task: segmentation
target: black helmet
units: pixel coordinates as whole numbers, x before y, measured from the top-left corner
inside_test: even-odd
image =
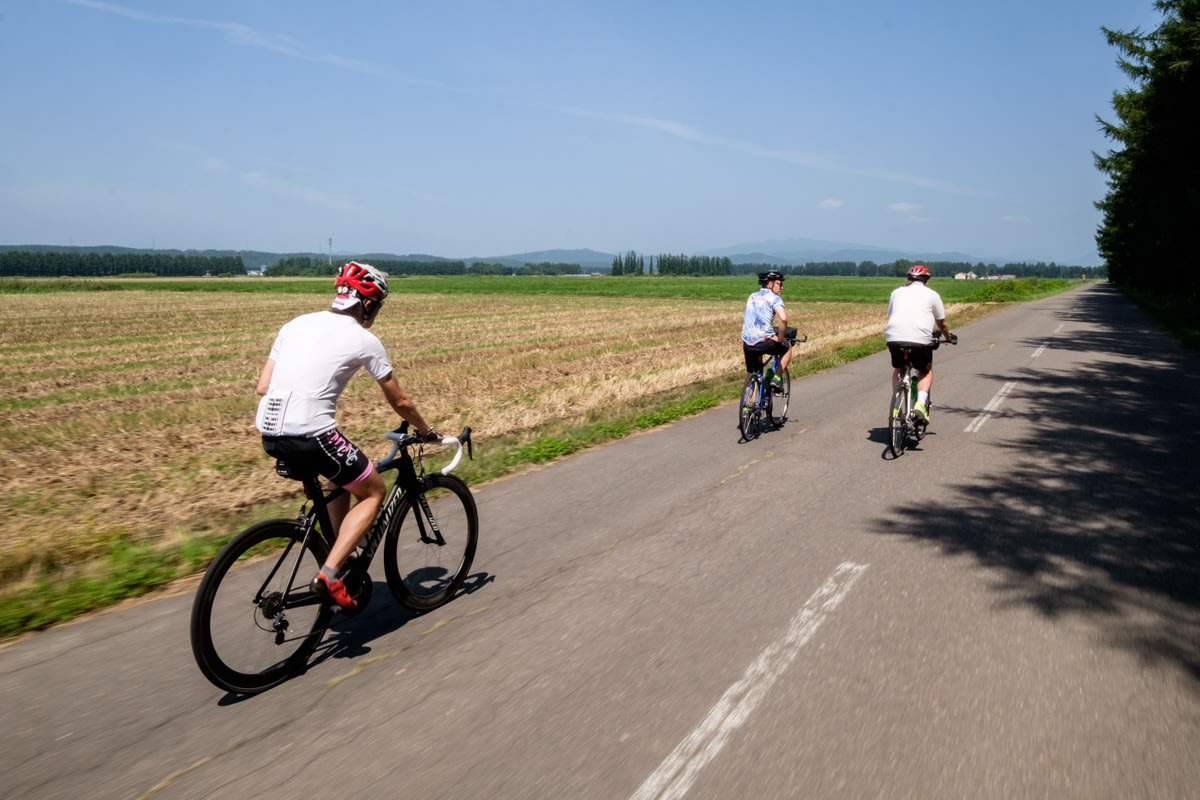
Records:
[[[758,281],[760,285],[764,287],[769,283],[777,280],[781,282],[785,280],[785,276],[780,272],[776,270],[770,270],[758,274]]]

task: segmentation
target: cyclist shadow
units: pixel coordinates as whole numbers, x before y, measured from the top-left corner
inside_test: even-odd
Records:
[[[876,427],[868,430],[867,439],[868,442],[884,445],[880,455],[881,460],[895,460],[899,457],[892,455],[890,448],[890,430],[886,427]],[[922,452],[925,439],[936,436],[936,431],[929,429],[925,433],[920,441],[910,436],[904,452]]]
[[[789,419],[785,417],[783,421],[777,424],[771,421],[765,420],[762,422],[757,434],[753,437],[748,439],[743,436],[739,437],[738,444],[748,444],[753,442],[763,435],[777,432],[783,429],[788,423]]]
[[[372,652],[371,643],[375,640],[394,632],[427,613],[413,610],[399,604],[392,595],[385,580],[374,580],[372,588],[372,599],[362,612],[350,617],[335,615],[328,633],[309,660],[306,670],[331,659],[351,659],[366,656]],[[446,605],[451,607],[465,596],[474,593],[495,580],[495,576],[485,572],[477,572],[468,576],[462,587]]]

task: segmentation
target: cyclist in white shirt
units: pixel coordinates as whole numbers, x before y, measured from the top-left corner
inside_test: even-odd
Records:
[[[913,413],[923,422],[929,421],[927,404],[933,382],[932,359],[932,345],[935,327],[941,331],[947,341],[954,342],[958,338],[951,334],[946,324],[944,306],[939,294],[926,286],[931,274],[926,267],[918,264],[908,270],[906,283],[891,293],[888,308],[888,321],[885,331],[885,338],[890,352],[893,369],[892,388],[893,396],[898,387],[904,366],[903,350],[909,350],[909,361],[919,370],[917,403],[913,406]]]
[[[356,607],[339,574],[343,564],[373,520],[385,495],[385,483],[369,458],[337,429],[335,419],[336,402],[352,376],[363,367],[377,380],[387,401],[401,418],[412,424],[429,441],[440,439],[397,382],[382,342],[369,331],[388,293],[386,273],[368,264],[349,262],[340,269],[335,281],[336,295],[329,310],[302,315],[285,324],[278,333],[256,385],[261,398],[256,419],[265,451],[300,473],[319,474],[348,491],[329,506],[336,539],[325,564],[312,581],[313,591],[347,609]],[[358,499],[353,508],[349,508],[350,494]]]

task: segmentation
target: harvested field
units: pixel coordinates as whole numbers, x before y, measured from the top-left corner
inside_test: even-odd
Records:
[[[0,561],[8,578],[33,566],[83,561],[117,541],[170,542],[226,525],[231,512],[250,517],[260,504],[295,497],[296,485],[277,478],[254,429],[255,381],[278,327],[293,316],[326,307],[325,296],[287,293],[133,291],[61,293],[14,298],[0,309],[0,407]],[[742,370],[738,336],[744,300],[477,294],[394,294],[374,329],[386,344],[399,380],[429,420],[446,433],[470,423],[482,449],[492,437],[533,428],[556,419],[582,419],[610,407]],[[807,303],[789,298],[792,322],[811,337],[798,356],[880,333],[883,311],[878,303]],[[339,407],[340,426],[375,458],[387,452],[380,433],[398,423],[373,381],[363,373],[352,381]]]

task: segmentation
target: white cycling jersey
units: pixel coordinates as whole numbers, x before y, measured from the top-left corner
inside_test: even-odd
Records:
[[[944,306],[939,294],[918,280],[913,283],[899,287],[891,293],[888,306],[888,321],[885,331],[885,341],[890,342],[902,342],[918,344],[925,344],[932,341],[936,327],[936,321],[945,319]]]
[[[386,378],[392,371],[385,349],[379,339],[350,316],[329,311],[321,311],[296,317],[281,328],[271,348],[270,357],[274,362],[269,390],[260,401],[256,421],[257,430],[268,436],[315,436],[335,427],[335,411],[337,400],[351,378],[360,367],[366,369],[377,381]]]

